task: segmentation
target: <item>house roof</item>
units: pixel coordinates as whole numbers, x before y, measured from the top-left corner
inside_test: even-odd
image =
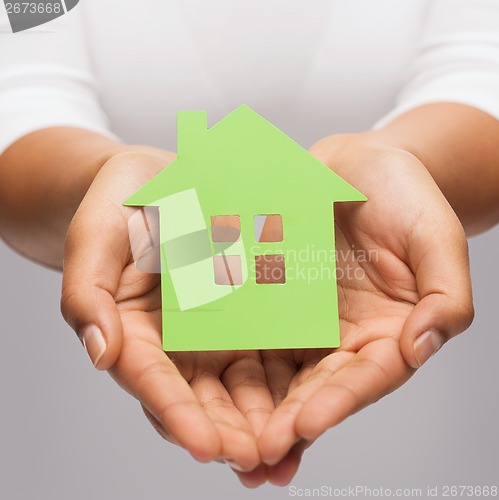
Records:
[[[178,158],[126,200],[125,205],[135,206],[158,205],[161,198],[184,189],[205,185],[213,190],[227,191],[227,187],[233,184],[244,185],[246,190],[260,190],[262,183],[279,183],[279,194],[288,186],[293,185],[293,192],[302,188],[310,195],[327,197],[329,202],[342,201],[365,201],[366,197],[310,154],[283,132],[263,118],[247,106],[243,105],[239,107],[208,130],[206,112],[196,111],[179,112],[177,117],[178,127]],[[221,182],[213,183],[213,177],[217,177]]]

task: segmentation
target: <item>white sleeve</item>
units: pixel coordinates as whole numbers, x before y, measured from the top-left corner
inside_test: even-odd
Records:
[[[113,137],[108,128],[107,119],[99,104],[87,50],[81,5],[48,24],[27,32],[9,33],[10,27],[5,9],[0,5],[0,35],[1,39],[0,56],[0,153],[16,140],[30,132],[43,128],[54,126],[73,126],[89,129]]]
[[[499,119],[499,0],[430,0],[422,30],[419,47],[405,77],[394,109],[375,124],[375,128],[379,128],[397,116],[415,107],[432,102],[455,102],[469,105],[482,110]]]

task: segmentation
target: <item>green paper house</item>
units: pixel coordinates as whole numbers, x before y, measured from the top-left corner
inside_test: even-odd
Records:
[[[209,129],[205,112],[191,111],[178,113],[178,158],[125,201],[126,206],[159,206],[159,232],[161,271],[163,348],[167,351],[178,351],[338,347],[340,339],[337,298],[333,202],[366,201],[365,197],[277,128],[246,106],[241,106]]]

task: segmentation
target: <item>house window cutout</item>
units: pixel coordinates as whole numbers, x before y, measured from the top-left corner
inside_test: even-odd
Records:
[[[258,284],[283,284],[286,282],[285,275],[285,268],[284,255],[280,254],[268,254],[264,255],[255,256],[256,282]]]
[[[240,240],[240,217],[237,215],[219,215],[211,217],[211,226],[212,240],[214,243],[235,242]]]
[[[237,255],[216,255],[213,257],[215,284],[229,286],[238,286],[243,284],[242,275],[241,257]]]
[[[256,215],[254,218],[255,240],[262,243],[269,242],[279,242],[283,241],[283,229],[282,216],[278,214],[267,214],[265,215]]]

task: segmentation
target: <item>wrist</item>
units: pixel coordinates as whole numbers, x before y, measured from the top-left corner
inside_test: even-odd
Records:
[[[421,164],[421,168],[427,169],[423,160],[423,156],[412,143],[389,131],[379,130],[351,134],[342,134],[330,136],[322,139],[312,146],[310,152],[323,163],[347,180],[352,176],[359,175],[371,164],[381,159],[396,156],[402,160],[412,160],[410,161],[401,161],[400,165],[405,163],[416,164]]]

